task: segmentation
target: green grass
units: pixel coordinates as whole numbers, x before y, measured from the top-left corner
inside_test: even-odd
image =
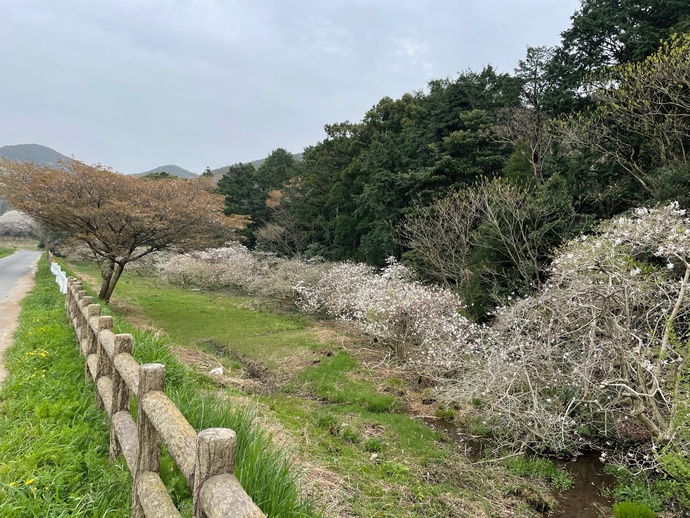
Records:
[[[15,249],[12,247],[0,247],[0,258],[6,257],[15,253]]]
[[[151,332],[135,331],[135,355],[142,361],[159,361],[173,367],[177,359],[157,356],[162,352],[170,353],[170,343],[215,355],[231,377],[254,376],[260,387],[254,400],[262,421],[281,431],[281,444],[287,436],[296,465],[290,465],[285,456],[267,463],[293,474],[298,465],[307,466],[304,477],[335,481],[310,490],[319,504],[329,507],[328,515],[424,517],[491,515],[498,509],[512,516],[533,516],[530,506],[508,491],[520,481],[499,465],[472,467],[457,445],[419,419],[406,414],[405,395],[411,384],[400,377],[380,376],[358,360],[356,339],[330,333],[331,342],[318,338],[312,322],[303,316],[283,311],[271,312],[264,301],[231,293],[197,291],[158,285],[154,279],[126,274],[116,289],[110,310],[122,316],[115,327],[121,332],[133,332],[123,318],[141,327],[163,330],[154,336]],[[200,370],[195,376],[187,373],[183,383],[175,382],[177,369],[168,367],[168,393],[195,427],[225,395],[243,398],[237,389],[218,386]],[[97,278],[94,267],[80,264],[75,269]],[[141,349],[147,341],[161,342],[144,356]],[[285,488],[286,498],[293,498],[294,485]],[[212,391],[216,399],[205,399],[202,393]],[[256,485],[278,486],[277,481],[261,482]],[[242,480],[249,493],[253,482]],[[355,340],[353,350],[343,345]]]
[[[218,293],[207,293],[177,288],[158,287],[151,279],[125,275],[116,288],[113,306],[124,318],[132,317],[130,304],[143,308],[146,320],[156,326],[161,327],[175,344],[198,348],[230,357],[254,358],[273,367],[292,355],[296,347],[315,348],[319,345],[307,327],[309,322],[296,315],[282,315],[254,309],[248,298]],[[94,276],[98,273],[90,268],[89,273]],[[78,268],[82,269],[86,266],[80,264]]]
[[[688,507],[688,496],[690,488],[688,483],[679,482],[669,477],[659,477],[647,472],[635,473],[609,463],[604,470],[617,479],[614,487],[607,490],[606,494],[617,502],[632,502],[647,507],[653,511],[661,511],[666,508],[675,509],[679,514]]]
[[[545,480],[554,488],[560,490],[565,490],[570,488],[573,483],[573,475],[565,469],[558,466],[550,460],[545,458],[520,456],[511,458],[505,462],[509,469],[518,476],[539,478]]]
[[[134,334],[133,354],[139,363],[162,363],[166,365],[166,379],[165,392],[177,406],[195,430],[217,427],[231,428],[237,433],[236,464],[235,474],[247,492],[266,515],[286,518],[317,517],[321,514],[300,493],[297,478],[299,474],[290,459],[290,452],[278,449],[271,437],[256,424],[254,411],[248,406],[230,406],[229,401],[209,391],[216,387],[207,379],[194,374],[181,363],[171,351],[171,342],[168,336],[136,328],[126,322],[107,306],[102,306],[102,314],[110,314],[115,317],[114,332]],[[161,476],[183,517],[191,515],[191,496],[186,483],[169,456],[163,455],[161,462]],[[175,308],[180,301],[171,296],[170,307]],[[67,267],[68,276],[74,274]]]
[[[331,357],[320,359],[317,366],[310,366],[299,373],[298,379],[303,382],[302,389],[310,391],[320,398],[332,403],[354,404],[362,407],[371,412],[389,412],[400,406],[395,397],[387,394],[381,394],[375,385],[370,382],[354,380],[346,375],[358,367],[357,361],[348,353],[343,350]]]
[[[44,261],[39,263],[38,284],[24,300],[15,343],[6,353],[5,361],[9,374],[0,391],[0,517],[129,517],[129,473],[121,460],[111,466],[108,460],[109,437],[107,417],[95,408],[93,389],[84,383],[84,366],[76,347],[73,332],[66,318],[63,299],[58,292]]]
[[[7,248],[13,249],[12,251],[19,249],[30,249],[35,250],[39,248],[39,244],[38,240],[29,238],[18,238],[14,237],[0,236],[0,249]]]
[[[619,502],[613,506],[613,513],[615,518],[653,518],[657,515],[646,505],[633,502]]]

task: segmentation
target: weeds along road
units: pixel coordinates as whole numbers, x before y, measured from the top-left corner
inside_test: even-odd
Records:
[[[36,251],[21,251],[0,260],[0,384],[6,376],[2,360],[5,350],[10,344],[20,310],[19,302],[32,286],[33,282],[33,273],[42,252]]]

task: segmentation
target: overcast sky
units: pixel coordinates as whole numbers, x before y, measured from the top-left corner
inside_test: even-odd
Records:
[[[122,172],[139,172],[172,163],[194,172],[261,158],[280,146],[294,153],[323,139],[323,124],[345,121],[360,121],[366,111],[386,95],[398,99],[403,93],[422,90],[430,78],[456,77],[461,70],[479,71],[488,63],[501,72],[512,72],[528,46],[556,45],[579,5],[579,0],[25,0],[0,0],[0,145],[38,143],[91,164],[100,162]]]

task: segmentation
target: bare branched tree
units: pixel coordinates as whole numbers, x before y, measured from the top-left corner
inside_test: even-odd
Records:
[[[473,189],[455,193],[440,200],[431,206],[420,208],[404,221],[398,231],[403,244],[413,251],[415,266],[420,275],[425,278],[450,288],[461,289],[470,282],[471,272],[468,265],[471,251],[471,237],[478,225],[485,210],[487,193],[485,190]]]

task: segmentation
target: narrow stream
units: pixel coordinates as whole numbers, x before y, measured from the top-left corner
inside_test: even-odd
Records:
[[[556,509],[544,513],[544,518],[599,518],[612,516],[613,501],[601,494],[601,489],[613,487],[615,483],[615,478],[604,473],[604,465],[600,460],[600,453],[593,451],[581,453],[575,460],[567,461],[556,459],[551,459],[555,464],[568,470],[573,476],[573,485],[569,490],[553,493],[557,503]],[[452,424],[441,421],[432,422],[430,420],[426,422],[436,429],[443,431],[449,438],[457,443],[471,459],[478,459],[483,448],[482,441],[474,439],[461,432]]]

